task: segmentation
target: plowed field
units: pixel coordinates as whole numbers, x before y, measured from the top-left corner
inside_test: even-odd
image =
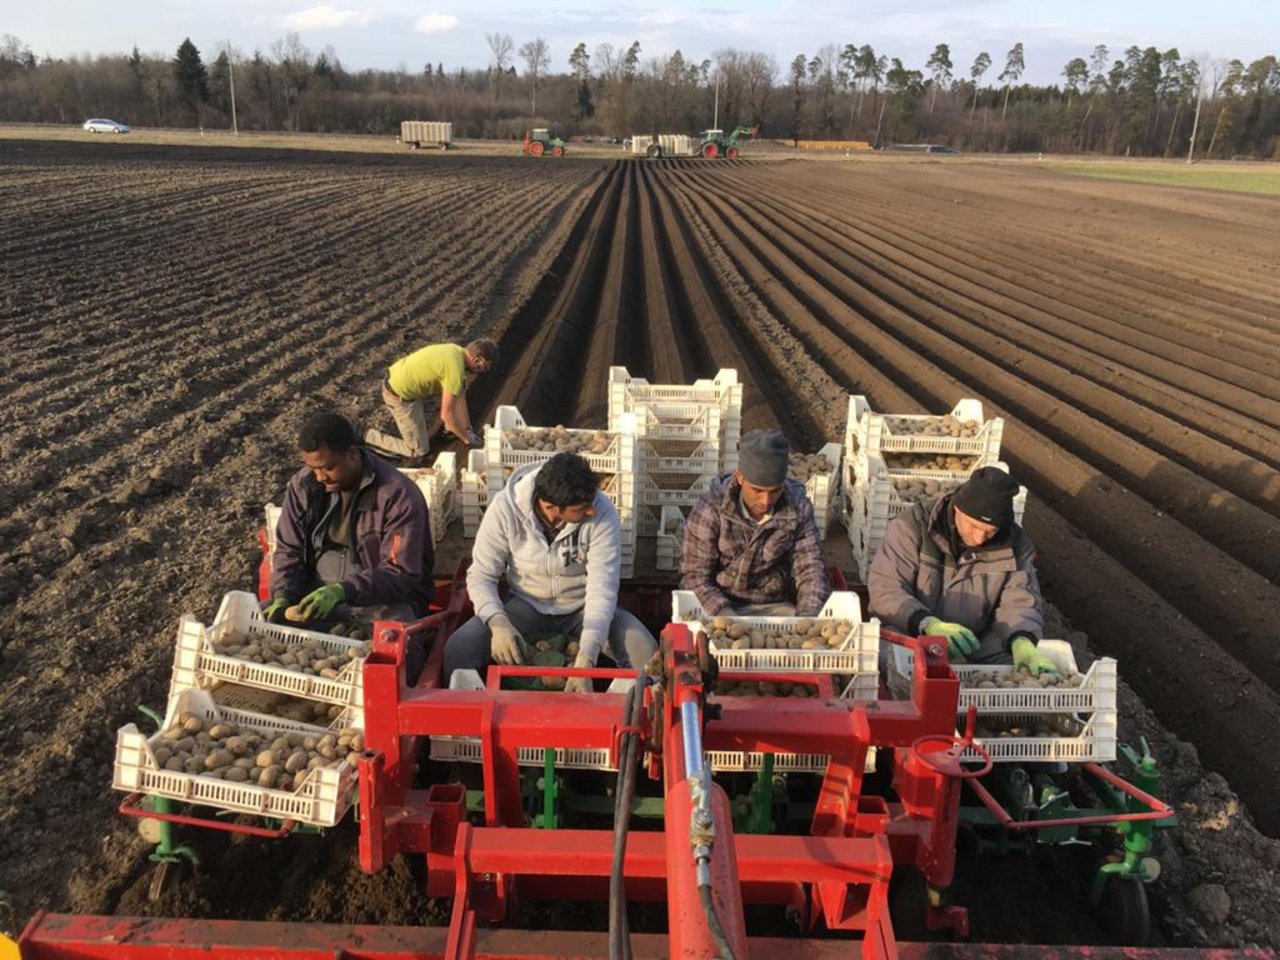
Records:
[[[146,850],[113,812],[109,782],[114,729],[164,700],[178,614],[211,615],[222,592],[253,584],[261,509],[294,470],[293,429],[301,414],[324,405],[381,424],[377,385],[386,364],[419,343],[489,334],[501,339],[504,361],[473,389],[473,417],[514,402],[532,423],[602,424],[609,364],[659,382],[680,382],[735,366],[746,383],[745,427],[779,424],[805,450],[842,435],[848,393],[865,393],[876,410],[941,412],[966,395],[1006,418],[1005,457],[1033,494],[1026,514],[1048,596],[1108,656],[1167,729],[1196,745],[1205,766],[1224,775],[1266,833],[1280,834],[1280,768],[1269,745],[1280,738],[1280,307],[1280,202],[1265,198],[1074,180],[1015,165],[664,161],[659,163],[352,156],[0,141],[0,375],[5,402],[0,408],[0,736],[9,758],[0,777],[0,878],[22,908],[145,912]],[[366,878],[353,866],[349,831],[279,849],[257,842],[222,849],[222,878],[266,870],[274,884],[224,895],[205,882],[171,896],[165,911],[254,917],[421,923],[413,877]]]

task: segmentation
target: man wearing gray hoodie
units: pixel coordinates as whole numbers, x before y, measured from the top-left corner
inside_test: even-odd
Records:
[[[491,659],[507,665],[522,664],[529,658],[525,635],[578,634],[579,648],[574,667],[592,668],[607,644],[609,657],[622,668],[647,662],[657,648],[654,638],[637,618],[617,605],[621,556],[621,535],[618,515],[611,501],[599,490],[597,477],[582,456],[561,452],[547,461],[517,470],[487,508],[478,530],[466,584],[476,615],[451,635],[444,654],[444,682],[458,669],[472,669],[484,674]],[[588,678],[570,678],[567,691],[589,692],[592,687]],[[497,587],[505,573],[509,590],[504,604]]]

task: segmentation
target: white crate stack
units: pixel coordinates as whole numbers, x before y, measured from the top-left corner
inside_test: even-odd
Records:
[[[840,696],[861,699],[876,699],[879,679],[878,660],[880,624],[876,618],[863,623],[860,603],[856,594],[844,590],[831,593],[821,612],[815,617],[727,617],[734,623],[766,633],[788,633],[802,620],[840,620],[850,622],[851,628],[839,645],[820,649],[717,649],[713,642],[711,647],[723,675],[746,672],[759,673],[775,672],[842,675],[849,678]],[[715,619],[715,615],[707,614],[692,591],[675,590],[672,594],[672,621],[686,624],[697,638],[703,631],[703,622]]]
[[[474,538],[489,500],[488,490],[486,484],[487,473],[485,459],[485,452],[481,450],[471,450],[468,455],[467,467],[459,473],[459,494],[464,538]]]
[[[1036,718],[1051,717],[1068,718],[1081,726],[1075,735],[1016,735],[1009,731],[993,737],[975,736],[975,742],[985,748],[995,762],[1113,762],[1117,756],[1118,690],[1117,662],[1111,658],[1098,658],[1082,677],[1078,686],[1056,685],[1021,685],[988,687],[962,686],[959,692],[957,730],[964,727],[964,716],[970,704],[977,708],[979,731],[986,725],[1034,727]],[[890,690],[901,700],[909,697],[915,667],[910,649],[894,645],[887,679]],[[1079,672],[1070,644],[1062,640],[1045,639],[1038,642],[1038,650],[1047,656],[1065,677]],[[1010,665],[951,664],[962,683],[982,674],[997,676],[1011,674],[1017,669]],[[980,759],[971,750],[965,759]]]
[[[961,399],[947,415],[887,415],[874,413],[863,395],[849,396],[841,490],[844,519],[860,577],[865,584],[869,568],[890,521],[910,508],[914,501],[901,495],[896,486],[913,486],[928,496],[941,496],[961,485],[973,470],[989,465],[1009,470],[999,459],[1003,427],[1002,417],[984,420],[981,402],[975,399]],[[962,457],[971,461],[969,467],[959,470],[890,467],[884,455],[920,454]],[[902,429],[903,422],[931,423],[948,415],[961,422],[977,422],[974,436],[940,435]],[[1015,519],[1021,524],[1027,490],[1023,486],[1014,500]]]
[[[637,437],[637,531],[639,536],[656,536],[660,530],[660,517],[664,506],[689,508],[708,488],[716,475],[733,470],[737,465],[737,452],[741,431],[742,384],[738,382],[736,369],[721,369],[713,379],[700,379],[689,385],[653,384],[642,378],[632,377],[624,366],[609,369],[608,412],[610,430],[627,414],[634,414]]]
[[[815,523],[824,540],[832,523],[840,514],[842,509],[841,486],[842,448],[839,443],[826,443],[817,453],[829,464],[830,470],[827,474],[814,473],[805,482],[806,495],[814,507]]]
[[[684,533],[688,512],[679,507],[668,505],[661,507],[658,532],[655,536],[655,569],[662,571],[679,571],[681,564]]]
[[[530,429],[516,407],[503,405],[497,408],[494,423],[485,427],[484,459],[471,458],[462,481],[464,508],[464,535],[474,536],[485,506],[506,484],[512,472],[529,464],[546,462],[555,452],[518,449],[510,440],[512,431]],[[626,580],[634,576],[636,539],[636,415],[627,414],[615,419],[611,418],[608,449],[602,453],[580,453],[601,479],[601,490],[611,499],[619,516],[622,539],[621,577]],[[485,495],[482,502],[473,478],[482,468],[485,480]],[[571,437],[595,435],[599,430],[571,429],[566,432]],[[475,528],[469,533],[468,513],[475,518]]]

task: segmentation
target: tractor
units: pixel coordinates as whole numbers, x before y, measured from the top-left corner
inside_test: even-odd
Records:
[[[566,142],[562,139],[552,136],[547,128],[536,128],[526,131],[523,143],[523,154],[527,156],[540,157],[548,155],[559,158],[565,155]]]
[[[721,130],[711,129],[704,132],[701,144],[699,148],[699,154],[705,158],[711,159],[721,157],[736,159],[739,154],[737,143],[740,138],[755,138],[758,134],[760,123],[750,126],[740,125],[727,135]]]

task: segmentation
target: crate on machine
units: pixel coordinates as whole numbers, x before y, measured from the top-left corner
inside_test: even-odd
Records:
[[[163,744],[162,732],[147,737],[131,722],[117,731],[112,788],[240,813],[269,817],[327,828],[338,823],[353,804],[358,780],[354,755],[331,767],[318,767],[302,774],[291,791],[242,782],[233,782],[209,776],[163,769],[156,761],[155,750]],[[189,689],[170,700],[163,729],[169,729],[184,712],[192,712],[207,725],[233,722],[266,735],[325,734],[325,728],[241,711],[217,704],[207,690]]]
[[[225,681],[336,705],[351,709],[351,726],[363,729],[362,669],[368,646],[363,642],[289,626],[273,624],[263,618],[256,598],[248,592],[234,591],[226,594],[212,624],[206,628],[191,615],[183,615],[179,625],[170,691],[208,688]],[[234,637],[248,643],[274,642],[297,647],[314,642],[331,654],[343,657],[346,661],[333,678],[314,675],[270,663],[261,663],[217,651]]]
[[[947,415],[892,415],[874,413],[864,395],[849,395],[845,443],[846,460],[858,454],[883,454],[887,452],[944,454],[971,456],[992,460],[999,458],[1004,423],[1002,417],[984,420],[981,401],[971,398],[961,399]],[[923,432],[947,418],[959,425],[970,425],[971,436],[962,436],[963,430],[934,433]]]
[[[625,367],[614,366],[609,369],[608,417],[611,430],[621,417],[629,413],[636,413],[636,430],[638,437],[651,441],[691,441],[712,443],[717,454],[717,463],[712,467],[706,463],[710,447],[673,456],[698,456],[697,467],[690,466],[685,471],[726,472],[736,467],[738,441],[741,434],[741,413],[743,388],[734,369],[721,369],[714,378],[697,380],[692,384],[653,384],[645,379],[631,376]],[[645,456],[669,459],[657,453],[642,453],[640,470],[647,470]],[[668,464],[657,469],[672,469]]]
[[[655,569],[662,571],[680,570],[685,525],[687,521],[686,512],[677,506],[668,505],[660,508],[658,527],[655,537]]]
[[[477,533],[481,519],[489,501],[485,464],[485,454],[483,450],[471,450],[468,455],[467,466],[459,473],[459,495],[464,538],[473,538]]]
[[[1004,728],[997,735],[975,736],[975,740],[998,762],[1112,762],[1117,758],[1118,682],[1117,662],[1111,658],[1098,658],[1082,676],[1069,643],[1061,640],[1045,639],[1038,642],[1038,650],[1050,659],[1063,677],[1080,676],[1077,686],[1023,684],[1000,687],[999,679],[1013,676],[1017,669],[1011,665],[951,664],[952,669],[962,681],[958,703],[958,729],[962,728],[968,706],[976,706],[980,733],[985,724]],[[894,645],[886,679],[890,692],[899,699],[910,698],[915,665],[911,649]],[[1037,735],[1017,731],[1032,727],[1043,717],[1069,718],[1079,731],[1061,735]],[[996,685],[988,688],[975,685],[985,678]],[[978,759],[972,751],[967,758]]]
[[[849,624],[837,644],[814,649],[786,649],[772,648],[728,649],[717,646],[713,640],[710,645],[722,673],[749,672],[828,673],[849,675],[852,679],[871,678],[861,684],[850,683],[845,692],[860,695],[874,689],[874,679],[878,677],[879,620],[863,622],[860,603],[856,594],[844,591],[833,592],[822,610],[816,617],[723,617],[733,624],[766,635],[791,634],[802,621],[831,620]],[[677,590],[672,593],[672,621],[687,625],[696,637],[704,632],[704,625],[719,617],[707,614],[692,591]]]
[[[512,472],[530,464],[542,463],[554,456],[556,451],[535,450],[517,447],[512,441],[514,431],[545,428],[530,428],[516,407],[504,405],[497,408],[494,423],[485,427],[485,466],[489,492],[491,496],[503,487]],[[567,429],[564,434],[572,438],[591,438],[600,433],[606,433],[608,440],[607,449],[600,453],[580,453],[596,473],[602,475],[633,475],[635,471],[635,414],[626,414],[619,418],[615,429],[600,431],[584,429]]]
[[[824,445],[817,453],[829,466],[829,473],[812,473],[805,482],[806,494],[814,509],[815,523],[822,537],[826,537],[831,524],[841,510],[840,492],[841,484],[842,449],[840,444],[832,442]]]

